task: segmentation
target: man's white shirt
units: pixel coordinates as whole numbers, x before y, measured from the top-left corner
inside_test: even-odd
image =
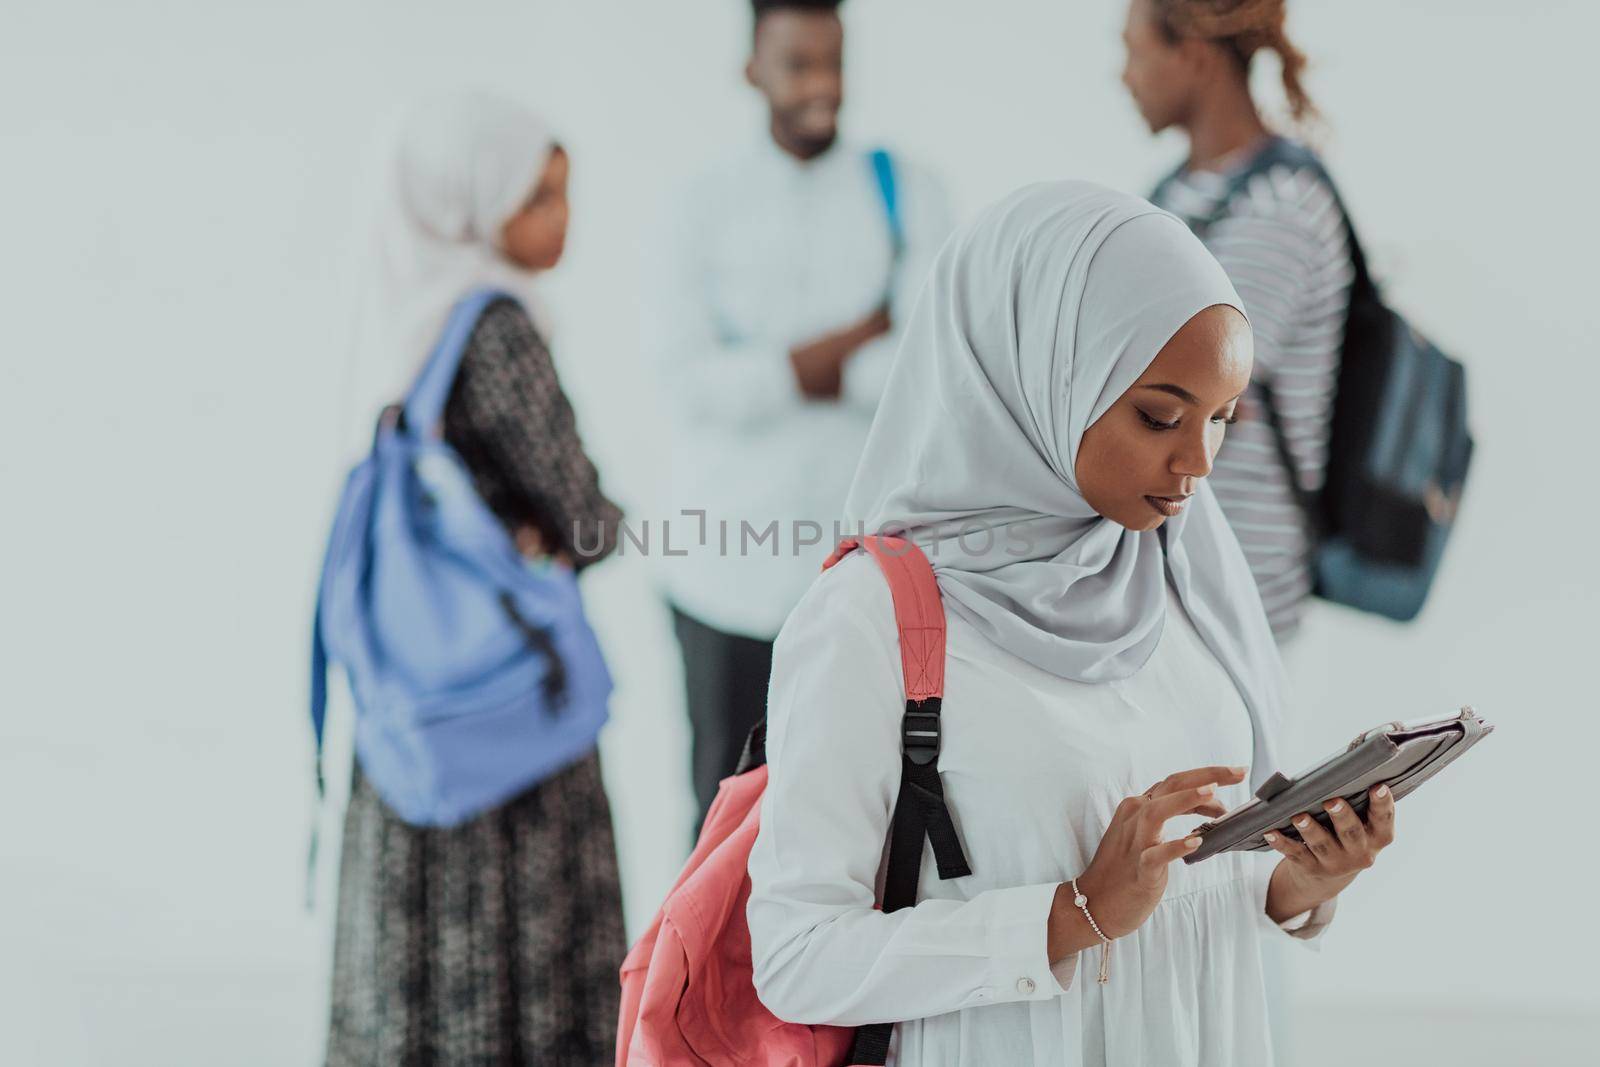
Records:
[[[718,630],[771,640],[813,579],[842,527],[843,504],[906,320],[951,222],[944,191],[930,175],[898,155],[892,156],[905,245],[897,270],[884,200],[866,148],[841,142],[810,162],[796,160],[767,139],[698,175],[673,202],[662,233],[647,253],[642,313],[643,345],[660,377],[671,430],[670,472],[648,545],[667,596],[683,611]],[[788,351],[860,320],[887,297],[895,330],[861,347],[846,363],[838,400],[811,400],[800,392]],[[670,544],[661,541],[660,520],[671,520]]]

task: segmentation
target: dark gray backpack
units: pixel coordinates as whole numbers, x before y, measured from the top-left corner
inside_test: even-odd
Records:
[[[1270,387],[1256,382],[1282,458],[1316,541],[1313,566],[1318,597],[1405,622],[1417,616],[1428,593],[1451,532],[1474,446],[1467,424],[1465,368],[1433,345],[1383,301],[1341,198],[1321,162],[1308,148],[1276,137],[1231,181],[1213,216],[1194,225],[1198,235],[1225,216],[1229,203],[1257,177],[1277,167],[1312,170],[1330,188],[1345,222],[1354,271],[1336,395],[1324,489],[1312,494],[1299,485]]]

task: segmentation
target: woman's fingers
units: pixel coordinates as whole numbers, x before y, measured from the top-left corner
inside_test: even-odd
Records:
[[[1314,862],[1312,855],[1303,843],[1295,841],[1276,831],[1270,831],[1264,834],[1264,838],[1268,845],[1291,862],[1303,866]]]
[[[1394,841],[1395,805],[1392,793],[1386,785],[1379,785],[1370,795],[1367,819],[1368,831],[1375,848],[1382,849]]]
[[[1352,856],[1362,856],[1368,851],[1367,834],[1366,828],[1355,814],[1348,802],[1342,799],[1335,799],[1324,803],[1324,810],[1328,813],[1338,840],[1344,849]]]
[[[1138,865],[1140,874],[1146,881],[1159,876],[1159,872],[1170,863],[1190,853],[1200,845],[1201,837],[1194,835],[1153,845],[1143,850],[1139,857]]]
[[[1243,780],[1248,769],[1243,767],[1213,766],[1192,769],[1171,775],[1151,789],[1149,796],[1156,797],[1208,785],[1225,785],[1234,784]]]
[[[1219,807],[1215,797],[1215,786],[1205,785],[1196,788],[1160,795],[1144,805],[1140,812],[1146,831],[1152,834],[1159,833],[1160,828],[1167,820],[1181,815],[1197,813],[1206,807]]]
[[[1311,854],[1320,862],[1327,862],[1332,860],[1340,849],[1337,840],[1307,813],[1301,813],[1293,818],[1292,822]]]

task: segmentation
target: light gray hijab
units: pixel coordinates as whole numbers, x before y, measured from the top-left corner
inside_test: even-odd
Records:
[[[932,559],[946,605],[1007,651],[1056,676],[1093,684],[1127,677],[1144,666],[1161,639],[1169,578],[1202,637],[1240,690],[1255,725],[1254,779],[1276,770],[1272,746],[1280,713],[1281,665],[1252,575],[1208,485],[1202,482],[1186,510],[1156,531],[1133,532],[1098,515],[1082,497],[1073,472],[1083,433],[1141,376],[1170,338],[1196,314],[1216,304],[1244,308],[1223,270],[1182,222],[1145,201],[1084,182],[1054,182],[1026,187],[988,208],[945,245],[912,315],[846,503],[847,528],[905,534]]]

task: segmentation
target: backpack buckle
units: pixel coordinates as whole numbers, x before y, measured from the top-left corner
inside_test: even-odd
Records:
[[[941,697],[930,697],[923,700],[908,700],[902,722],[902,750],[905,758],[920,766],[929,764],[937,760],[941,747]]]

